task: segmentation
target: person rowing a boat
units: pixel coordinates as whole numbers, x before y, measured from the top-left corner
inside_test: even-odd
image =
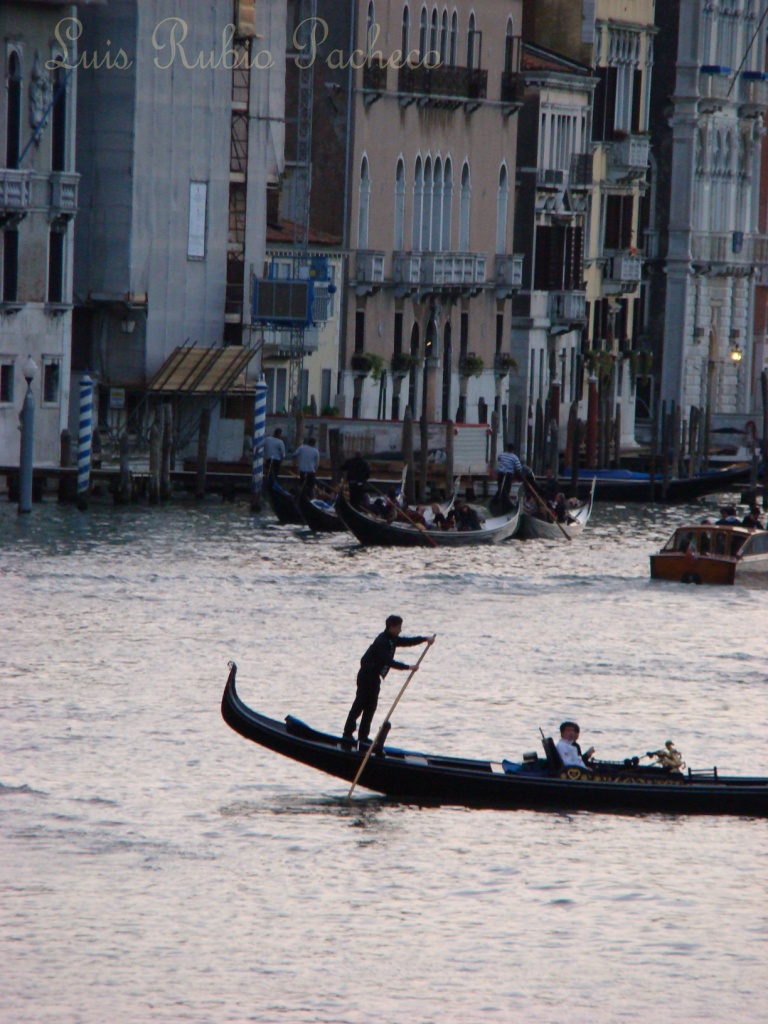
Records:
[[[357,742],[362,743],[369,739],[371,725],[377,706],[381,682],[391,668],[399,670],[416,670],[417,666],[412,666],[396,660],[394,656],[397,647],[408,647],[426,643],[431,646],[435,639],[435,634],[428,636],[405,637],[401,635],[403,619],[397,615],[390,615],[385,621],[385,630],[379,634],[363,655],[357,677],[357,690],[355,699],[350,709],[343,731],[343,741],[350,744],[354,742],[354,733],[357,727],[357,718],[361,716]]]
[[[582,756],[581,749],[577,741],[580,733],[580,728],[577,723],[570,721],[564,721],[560,727],[561,738],[555,746],[566,768],[571,766],[590,769],[589,763],[594,753],[594,747],[590,747]]]

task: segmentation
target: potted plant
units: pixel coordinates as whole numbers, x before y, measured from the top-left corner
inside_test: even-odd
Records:
[[[497,352],[494,357],[494,370],[497,375],[502,376],[506,376],[510,371],[518,368],[518,363],[509,353],[503,352]]]
[[[362,352],[360,353],[355,353],[351,356],[350,363],[352,369],[357,375],[366,376],[370,374],[375,381],[380,380],[384,367],[384,359],[379,355],[374,353]]]
[[[480,376],[485,367],[483,359],[473,353],[468,353],[459,360],[459,371],[462,376]]]
[[[390,363],[393,374],[400,375],[404,375],[410,372],[411,368],[418,364],[418,356],[408,352],[399,352],[393,354]]]

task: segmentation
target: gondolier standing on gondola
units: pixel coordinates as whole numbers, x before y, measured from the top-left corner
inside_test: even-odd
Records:
[[[394,656],[397,647],[408,647],[426,643],[431,646],[435,639],[435,635],[427,636],[406,637],[401,635],[403,619],[399,616],[391,615],[386,619],[385,630],[376,637],[361,659],[361,666],[357,676],[357,690],[355,699],[348,714],[343,733],[343,740],[349,743],[353,743],[358,716],[362,716],[358,733],[358,740],[361,744],[369,739],[371,725],[377,706],[382,678],[386,676],[390,668],[401,670],[415,670],[417,666],[412,666],[396,660]]]

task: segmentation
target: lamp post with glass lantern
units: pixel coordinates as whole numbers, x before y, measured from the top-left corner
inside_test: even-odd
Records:
[[[33,455],[34,441],[34,416],[35,406],[32,385],[37,369],[35,362],[30,354],[23,368],[23,374],[27,384],[27,388],[21,412],[19,416],[21,437],[20,442],[20,460],[18,513],[31,513],[32,504]]]

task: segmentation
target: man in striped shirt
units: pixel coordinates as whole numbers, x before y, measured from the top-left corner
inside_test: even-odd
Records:
[[[511,486],[514,480],[522,481],[523,475],[521,461],[514,451],[514,446],[509,442],[502,453],[498,456],[497,465],[497,473],[498,501],[504,506],[508,503]]]

